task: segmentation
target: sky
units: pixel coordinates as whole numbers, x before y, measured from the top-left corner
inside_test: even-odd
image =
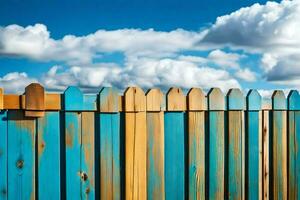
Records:
[[[170,87],[180,87],[185,90],[195,86],[206,90],[212,87],[220,87],[225,93],[231,88],[239,88],[245,92],[250,89],[258,89],[262,96],[270,96],[273,89],[282,89],[286,91],[293,89],[300,89],[300,68],[298,64],[300,60],[300,0],[287,1],[217,0],[171,0],[132,1],[118,0],[85,1],[81,0],[70,1],[10,0],[0,1],[0,87],[3,87],[6,93],[22,93],[27,85],[32,82],[40,82],[48,91],[61,92],[71,85],[79,86],[86,93],[96,93],[104,86],[112,86],[122,90],[129,86],[140,86],[145,90],[154,87],[158,87],[165,91]]]

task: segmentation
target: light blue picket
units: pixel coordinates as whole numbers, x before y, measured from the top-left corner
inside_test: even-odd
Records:
[[[288,107],[289,125],[288,123],[289,129],[288,134],[289,140],[289,159],[289,175],[288,173],[289,181],[289,185],[288,190],[290,199],[300,199],[300,156],[299,152],[300,138],[300,96],[298,92],[299,91],[293,90],[289,92],[288,101]]]
[[[60,125],[59,112],[55,111],[51,112],[50,111],[45,113],[45,117],[37,119],[38,134],[37,138],[38,152],[38,198],[47,200],[48,199],[60,199],[61,196],[60,185],[61,187],[60,178],[61,173],[60,168]]]
[[[165,136],[165,182],[166,200],[183,200],[185,197],[185,138],[184,133],[185,135],[185,131],[184,112],[165,112],[164,118]]]
[[[273,93],[272,98],[272,104],[273,108],[272,117],[272,122],[271,155],[271,166],[272,172],[271,170],[273,182],[272,189],[271,198],[276,199],[287,199],[287,140],[286,107],[286,100],[283,91],[278,90]]]
[[[244,166],[244,155],[243,151],[244,145],[244,127],[243,129],[244,122],[244,118],[243,114],[244,114],[245,100],[242,93],[239,89],[230,89],[227,95],[228,111],[228,187],[227,185],[228,191],[227,195],[228,199],[243,199],[244,193],[244,174],[243,170]]]
[[[118,107],[118,95],[117,91],[113,88],[102,88],[99,94],[99,99],[100,111],[102,111],[99,115],[100,144],[100,191],[101,199],[114,199],[116,200],[121,199],[121,179],[120,174],[121,170],[120,161],[120,115]]]
[[[35,139],[36,129],[35,131],[36,124],[34,119],[30,118],[25,118],[24,113],[20,110],[9,110],[8,113],[8,171],[8,199],[14,200],[17,199],[35,199]]]
[[[208,136],[209,140],[208,149],[209,164],[208,171],[208,199],[224,199],[224,180],[225,150],[224,122],[224,111],[225,107],[224,96],[219,88],[214,88],[209,91],[208,96],[209,121],[208,124],[209,131]]]
[[[247,114],[246,129],[246,160],[247,164],[246,171],[247,176],[246,179],[246,184],[247,188],[246,189],[247,199],[252,200],[259,199],[260,195],[262,198],[262,194],[260,194],[259,183],[260,179],[259,174],[259,159],[260,155],[259,148],[259,141],[262,139],[260,133],[261,120],[260,119],[261,101],[261,97],[257,90],[250,90],[247,95],[247,111],[246,116]]]
[[[6,200],[7,198],[7,175],[7,111],[1,111],[0,114],[0,178],[0,200]]]

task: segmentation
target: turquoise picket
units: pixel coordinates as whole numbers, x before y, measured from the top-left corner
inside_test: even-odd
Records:
[[[8,199],[14,200],[17,199],[35,199],[35,147],[36,123],[34,119],[24,117],[24,113],[20,110],[9,110],[8,113],[8,129],[7,133],[8,135],[8,171],[7,169],[8,177]]]
[[[227,95],[228,111],[228,183],[227,190],[228,188],[227,199],[243,199],[244,191],[244,174],[243,170],[244,164],[244,155],[243,151],[244,145],[244,129],[243,127],[245,100],[242,93],[239,89],[230,89]]]
[[[293,90],[289,93],[288,100],[288,112],[289,122],[288,126],[289,132],[288,130],[289,136],[288,134],[289,140],[288,138],[289,144],[289,171],[289,175],[288,173],[289,181],[289,192],[289,198],[292,199],[300,199],[300,164],[300,156],[298,150],[300,143],[300,96],[298,92],[299,91]]]
[[[183,200],[185,197],[185,131],[184,112],[165,112],[164,116],[165,138],[165,194],[166,200]]]
[[[1,111],[0,114],[0,178],[0,200],[6,200],[7,198],[7,155],[7,111]]]
[[[246,144],[247,142],[246,149],[246,164],[247,162],[246,171],[247,176],[246,179],[246,191],[247,199],[252,200],[259,199],[260,195],[259,184],[260,179],[259,174],[259,154],[260,156],[259,147],[259,141],[263,138],[260,138],[260,126],[262,125],[260,121],[261,97],[257,90],[250,90],[247,95],[247,109],[246,116],[247,114],[246,127]]]
[[[208,127],[209,131],[208,136],[208,163],[208,177],[209,182],[208,185],[208,199],[224,199],[224,179],[225,171],[224,173],[225,167],[225,138],[224,119],[225,121],[224,115],[225,103],[223,94],[219,88],[214,88],[209,91],[208,96],[208,102],[209,118]]]
[[[37,133],[38,157],[38,198],[47,200],[48,199],[60,199],[61,194],[60,187],[60,174],[61,176],[60,166],[60,116],[58,111],[54,111],[52,112],[46,112],[44,117],[37,119],[37,125],[38,129]]]

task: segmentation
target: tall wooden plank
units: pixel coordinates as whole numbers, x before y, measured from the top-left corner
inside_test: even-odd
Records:
[[[287,199],[287,137],[286,114],[286,100],[283,91],[274,91],[272,98],[272,104],[273,108],[272,115],[272,134],[271,138],[272,143],[271,146],[272,150],[271,154],[272,176],[272,194],[271,198],[276,199]]]
[[[46,112],[44,117],[37,119],[37,124],[38,130],[37,134],[38,158],[38,198],[47,200],[48,199],[60,199],[61,195],[60,186],[60,174],[61,176],[60,167],[60,125],[59,112],[54,111],[52,112]]]
[[[168,91],[167,97],[167,111],[164,116],[165,136],[165,195],[165,199],[169,200],[178,199],[185,199],[185,136],[185,127],[184,114],[183,109],[185,109],[185,99],[183,94],[181,90],[177,88],[173,88]]]
[[[146,101],[144,92],[139,88],[135,87],[131,87],[126,90],[124,95],[125,101],[125,154],[125,199],[147,199],[147,165],[146,161],[147,155],[146,117],[145,107]]]
[[[34,119],[30,118],[25,118],[23,112],[19,110],[12,110],[8,112],[8,172],[8,199],[35,199],[35,136],[36,132],[35,127],[36,124]]]
[[[160,111],[164,109],[164,96],[159,89],[152,89],[147,92],[146,96],[147,104],[147,171],[147,199],[165,199],[165,193],[164,170],[165,170],[164,165],[164,115],[162,111]]]
[[[189,92],[187,96],[188,100],[188,169],[189,179],[188,183],[189,187],[189,194],[188,196],[190,200],[196,200],[205,199],[205,138],[205,96],[201,89],[193,88]]]
[[[120,117],[118,105],[118,95],[116,90],[112,88],[102,88],[99,94],[99,98],[100,112],[99,116],[100,144],[100,189],[101,199],[121,199],[121,180],[120,173],[121,169],[120,164]]]
[[[7,111],[1,111],[0,114],[0,178],[0,200],[6,200],[7,198],[7,189],[8,191],[7,184],[8,176],[7,171]]]
[[[260,171],[262,171],[261,165],[260,150],[260,140],[262,140],[261,129],[260,127],[262,122],[260,117],[261,103],[261,97],[257,90],[250,90],[247,96],[247,108],[246,135],[246,139],[247,143],[246,148],[246,161],[247,165],[246,170],[247,177],[246,178],[246,193],[247,199],[251,200],[260,199],[262,198],[262,184],[261,186],[262,179]]]
[[[95,124],[94,113],[92,112],[82,112],[82,119],[81,123],[82,128],[81,133],[81,148],[80,152],[81,160],[80,166],[81,172],[81,199],[88,199],[90,200],[95,199],[95,173],[94,175],[95,169],[95,140],[94,136],[95,130]]]
[[[298,92],[299,91],[293,90],[289,93],[288,100],[288,118],[289,122],[288,126],[289,130],[288,132],[289,150],[288,156],[289,154],[289,162],[288,179],[289,177],[288,189],[289,199],[300,199],[300,158],[298,150],[300,143],[300,103],[299,105],[300,100],[300,96]]]
[[[65,147],[66,155],[65,153],[66,163],[65,162],[66,170],[66,192],[65,190],[66,195],[66,199],[73,199],[71,200],[81,199],[81,178],[85,178],[81,171],[81,143],[82,139],[81,134],[82,125],[81,127],[82,116],[81,112],[73,112],[76,111],[80,111],[83,107],[83,96],[80,90],[76,87],[70,87],[64,92],[65,126]]]
[[[208,125],[209,131],[208,138],[209,136],[208,151],[209,157],[208,182],[209,180],[208,187],[208,199],[224,199],[224,181],[225,149],[224,122],[224,115],[225,103],[223,94],[219,88],[214,88],[209,91],[208,96],[209,121]]]
[[[263,182],[262,186],[263,190],[263,198],[264,200],[268,200],[270,196],[270,190],[269,192],[270,184],[269,180],[270,172],[270,161],[269,157],[270,157],[269,151],[270,147],[269,143],[270,137],[270,111],[268,110],[263,110],[262,115],[263,115],[262,120],[263,118],[263,126],[262,135],[263,159],[262,167],[263,171],[262,173],[263,177]]]
[[[228,172],[228,184],[227,189],[228,187],[227,199],[244,199],[244,179],[243,175],[244,155],[243,148],[244,144],[243,141],[244,133],[243,129],[244,123],[243,117],[244,111],[244,98],[242,92],[238,89],[230,89],[227,95],[228,111]]]

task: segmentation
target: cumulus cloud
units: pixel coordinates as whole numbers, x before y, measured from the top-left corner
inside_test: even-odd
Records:
[[[11,72],[13,73],[9,73],[4,76],[0,78],[0,86],[4,88],[5,89],[5,93],[20,93],[24,92],[24,88],[28,85],[33,82],[38,82],[36,79],[28,77],[28,76],[26,73],[22,72],[23,73],[15,72]]]
[[[210,52],[208,56],[208,59],[215,63],[221,67],[225,67],[237,69],[239,68],[239,60],[240,60],[242,56],[240,54],[232,53],[227,53],[218,49]]]
[[[236,72],[235,75],[238,78],[248,82],[252,82],[256,81],[257,74],[249,69],[250,68],[244,68],[246,69],[241,69]]]

